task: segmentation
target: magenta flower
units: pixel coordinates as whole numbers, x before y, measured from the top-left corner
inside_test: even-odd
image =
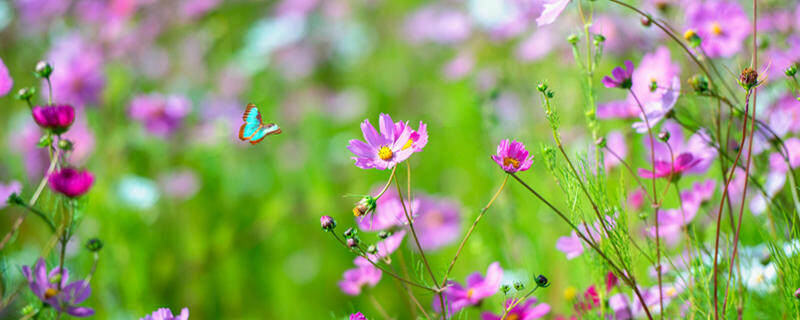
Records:
[[[140,95],[133,99],[128,110],[129,115],[143,124],[147,131],[154,135],[164,138],[173,134],[182,124],[184,118],[188,115],[191,110],[191,103],[186,97],[179,95],[163,95],[155,93],[146,95]]]
[[[375,168],[381,170],[392,168],[399,163],[407,159],[416,151],[412,147],[413,141],[409,144],[413,130],[407,126],[397,133],[395,124],[389,116],[385,114],[380,114],[380,134],[377,132],[368,119],[362,122],[361,127],[366,142],[354,139],[349,141],[348,149],[356,156],[351,158],[355,161],[355,165],[360,168],[365,169]]]
[[[10,76],[9,72],[2,59],[0,59],[0,97],[4,96],[10,92],[13,86],[13,80]]]
[[[674,163],[672,161],[660,160],[656,160],[653,171],[642,168],[638,168],[638,175],[643,178],[657,178],[679,176],[684,172],[689,170],[699,163],[700,159],[696,159],[691,153],[682,153],[676,157]]]
[[[461,223],[461,216],[458,204],[447,199],[442,199],[420,194],[414,197],[419,200],[419,209],[414,211],[417,215],[414,220],[414,225],[419,238],[420,244],[423,250],[428,251],[438,249],[455,241],[460,237]]]
[[[710,58],[730,57],[742,50],[743,42],[749,35],[751,28],[749,19],[737,1],[715,0],[691,2],[686,11],[687,28],[694,30],[701,39],[701,46],[703,50]]]
[[[12,181],[7,184],[0,183],[0,209],[1,209],[7,206],[7,200],[11,195],[15,193],[19,194],[21,191],[21,184],[17,181]]]
[[[509,310],[504,319],[501,315],[496,315],[485,311],[480,317],[484,320],[506,320],[510,319],[527,320],[539,319],[545,316],[551,309],[549,305],[545,303],[537,304],[537,299],[533,298],[529,298],[526,302],[518,304]],[[507,308],[515,302],[515,299],[510,299],[505,302],[505,308]]]
[[[83,280],[76,281],[68,284],[69,272],[56,267],[48,273],[43,257],[39,259],[32,270],[29,266],[22,266],[22,272],[28,282],[31,290],[41,301],[51,306],[60,313],[63,312],[75,317],[87,317],[95,314],[93,309],[85,307],[78,307],[77,305],[83,302],[89,297],[91,290],[89,283]]]
[[[361,312],[358,312],[354,313],[349,316],[349,320],[367,320],[366,316],[364,316]]]
[[[655,174],[650,170],[639,168],[639,176],[646,178],[652,178],[654,175],[656,178],[674,176],[686,174],[699,174],[703,173],[708,169],[716,155],[716,151],[713,147],[709,145],[710,137],[702,130],[700,130],[689,138],[688,141],[684,142],[683,130],[681,126],[673,121],[666,121],[662,127],[662,131],[668,132],[670,136],[669,140],[665,143],[656,140],[655,148],[650,148],[650,141],[648,137],[643,137],[643,141],[648,151],[652,149],[655,154]],[[674,157],[674,167],[671,165]]]
[[[528,170],[533,165],[533,156],[529,157],[529,153],[521,142],[514,141],[509,143],[509,139],[505,139],[497,146],[496,154],[491,156],[494,161],[506,172],[511,173]]]
[[[634,70],[634,64],[629,60],[624,61],[625,68],[619,67],[615,67],[612,71],[611,77],[606,76],[602,79],[602,83],[608,88],[615,88],[628,89],[632,87],[632,78]]]
[[[76,198],[86,193],[91,187],[93,185],[94,179],[93,175],[87,171],[81,171],[71,168],[63,168],[50,174],[48,181],[51,188],[55,191],[71,198]]]
[[[66,132],[75,120],[75,109],[70,105],[51,105],[49,106],[36,106],[32,108],[32,115],[36,123],[43,128],[51,131],[56,134],[60,134]]]
[[[447,297],[445,301],[449,302],[447,313],[451,315],[468,306],[478,305],[484,299],[493,295],[498,291],[503,272],[498,262],[494,262],[488,267],[485,278],[478,272],[474,273],[467,277],[465,286],[450,280],[444,292]],[[442,310],[440,303],[438,299],[434,299],[434,309],[438,312]]]
[[[188,308],[183,308],[178,316],[172,314],[171,310],[167,308],[159,308],[151,314],[143,317],[138,320],[188,320],[189,316],[189,312]]]
[[[538,26],[550,24],[554,22],[560,15],[566,7],[570,0],[543,0],[544,9],[541,14],[536,20]]]

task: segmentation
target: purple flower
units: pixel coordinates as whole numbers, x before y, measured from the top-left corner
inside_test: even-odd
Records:
[[[790,93],[786,93],[773,102],[769,110],[767,122],[772,130],[779,136],[783,136],[788,133],[791,132],[795,133],[800,132],[800,102]]]
[[[529,298],[526,302],[518,304],[512,308],[508,310],[508,312],[504,318],[500,314],[499,316],[485,311],[481,316],[483,320],[507,320],[511,319],[528,320],[538,319],[544,317],[551,309],[549,305],[545,303],[537,304],[536,305],[537,299],[533,298]],[[512,305],[515,301],[514,299],[510,299],[505,302],[505,309]]]
[[[396,131],[396,126],[389,115],[385,114],[380,114],[380,135],[366,118],[361,124],[361,128],[366,142],[354,139],[350,140],[347,149],[357,156],[351,158],[355,161],[356,166],[363,169],[375,168],[381,170],[392,168],[399,163],[407,159],[416,151],[407,143],[410,141],[413,130],[407,126],[400,131]]]
[[[0,209],[1,209],[7,206],[7,200],[11,195],[15,193],[19,194],[21,191],[21,184],[17,181],[12,181],[6,184],[0,183]]]
[[[630,89],[632,86],[632,79],[634,71],[634,64],[629,60],[624,61],[625,68],[619,67],[615,67],[612,71],[611,77],[606,76],[602,79],[602,83],[608,88],[613,88]]]
[[[506,172],[511,173],[528,170],[533,165],[533,156],[529,157],[529,153],[526,149],[523,143],[515,141],[510,142],[509,139],[505,139],[497,146],[496,154],[491,156],[494,161]]]
[[[361,312],[357,312],[355,313],[354,313],[349,316],[349,320],[367,320],[367,319]]]
[[[15,4],[18,8],[20,12],[21,18],[25,26],[32,26],[38,31],[42,26],[52,21],[56,17],[62,16],[66,12],[70,5],[70,1],[62,0],[14,0]]]
[[[97,103],[105,86],[105,77],[103,73],[103,57],[99,46],[90,43],[78,35],[75,34],[60,38],[48,55],[55,69],[51,79],[53,87],[53,93],[58,100],[80,107]],[[47,92],[46,88],[41,92]]]
[[[9,93],[13,86],[13,80],[10,76],[9,72],[2,59],[0,59],[0,97],[1,97]]]
[[[186,97],[178,95],[163,95],[155,93],[146,95],[140,95],[134,98],[128,110],[129,115],[133,118],[141,122],[150,133],[163,138],[172,135],[182,125],[182,121],[188,114],[191,110],[191,103]]]
[[[419,199],[419,209],[414,211],[417,215],[414,220],[415,229],[418,235],[420,244],[423,250],[427,251],[434,250],[451,243],[460,237],[461,222],[461,218],[459,206],[455,202],[445,199],[434,198],[426,195],[417,195],[414,200]]]
[[[478,272],[474,273],[467,277],[465,286],[450,280],[444,292],[447,297],[445,301],[449,302],[447,313],[451,315],[468,306],[478,305],[482,300],[495,294],[498,290],[503,275],[503,271],[498,262],[494,262],[488,267],[485,278]],[[437,312],[442,310],[440,303],[438,299],[434,299],[434,308]]]
[[[48,273],[44,258],[39,258],[33,269],[28,266],[22,266],[22,274],[27,278],[31,291],[42,301],[48,304],[59,312],[65,312],[70,315],[76,317],[87,317],[93,315],[95,311],[90,308],[75,306],[86,300],[92,291],[87,281],[81,280],[67,284],[69,276],[68,271],[55,268]]]
[[[93,175],[87,171],[79,171],[72,168],[63,168],[50,174],[48,181],[51,188],[55,191],[71,198],[79,197],[89,191],[94,181]]]
[[[556,20],[566,7],[570,0],[543,0],[544,9],[541,14],[536,20],[538,26],[550,24]]]
[[[742,49],[743,40],[749,35],[751,28],[749,19],[739,4],[734,1],[710,0],[708,1],[692,1],[686,11],[687,28],[694,30],[701,39],[701,46],[703,50],[710,58],[731,57]]]
[[[188,308],[183,308],[180,314],[176,316],[172,314],[171,310],[167,308],[159,308],[151,314],[140,318],[140,320],[188,320],[189,316],[189,312]]]
[[[692,168],[699,163],[700,159],[696,159],[691,153],[683,153],[676,156],[674,163],[672,161],[660,160],[656,160],[654,166],[654,170],[648,170],[641,167],[638,171],[639,176],[643,178],[657,178],[678,176]]]
[[[36,123],[42,128],[53,131],[54,133],[59,134],[66,132],[75,120],[75,109],[70,105],[51,105],[49,106],[36,106],[32,108],[32,115]]]

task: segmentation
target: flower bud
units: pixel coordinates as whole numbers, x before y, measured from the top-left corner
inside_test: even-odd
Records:
[[[378,233],[378,237],[381,239],[385,239],[389,237],[387,236],[391,236],[389,235],[391,234],[385,231],[381,231]]]
[[[598,45],[605,42],[606,38],[601,34],[596,34],[594,37],[594,44],[597,45]]]
[[[45,61],[39,61],[36,66],[35,69],[34,73],[37,77],[42,78],[49,78],[53,71],[53,67],[52,66],[49,62]]]
[[[702,42],[701,38],[697,35],[696,31],[692,29],[688,29],[684,34],[684,39],[685,39],[689,42],[690,46],[694,48],[698,47],[701,43]]]
[[[549,281],[545,276],[541,275],[538,275],[535,280],[536,284],[540,287],[547,287],[550,285]]]
[[[12,193],[6,200],[8,204],[13,205],[25,205],[25,201],[16,193]]]
[[[359,242],[360,241],[356,238],[348,238],[346,242],[347,246],[351,248],[354,248],[358,246]]]
[[[373,211],[377,204],[377,199],[371,196],[365,196],[357,203],[353,210],[354,216],[359,217],[367,214]]]
[[[85,246],[89,251],[96,252],[100,251],[103,247],[103,243],[100,239],[96,238],[91,238],[86,242]]]
[[[42,148],[46,148],[51,146],[53,141],[52,137],[48,132],[41,137],[37,144],[38,147]]]
[[[523,290],[525,286],[524,285],[522,282],[517,281],[513,283],[515,290],[519,291]]]
[[[800,299],[800,288],[799,288],[795,291],[794,296],[798,299]]]
[[[35,314],[38,311],[35,305],[31,304],[28,304],[20,310],[21,314],[28,316]]]
[[[574,34],[570,34],[567,38],[567,40],[570,44],[575,45],[579,40],[579,38],[576,34],[572,33]]]
[[[652,23],[652,21],[651,19],[647,17],[644,17],[640,19],[640,23],[645,27],[650,27]]]
[[[70,140],[66,139],[60,139],[58,143],[58,147],[62,150],[67,151],[71,151],[73,148],[73,144]]]
[[[346,229],[343,234],[345,238],[351,238],[355,236],[357,232],[357,230],[356,230],[351,227],[351,228]]]
[[[331,231],[336,228],[336,222],[332,217],[325,215],[324,215],[320,217],[320,223],[323,230],[327,231]]]
[[[505,294],[507,294],[510,290],[510,286],[507,284],[503,284],[501,287],[502,292]]]
[[[747,90],[751,89],[758,84],[758,72],[751,68],[747,67],[741,73],[739,77],[739,81],[741,86]]]
[[[537,86],[537,90],[540,92],[544,93],[548,88],[547,84],[543,82],[539,82]]]
[[[372,245],[368,246],[366,251],[371,254],[373,254],[377,253],[377,249],[375,245]]]
[[[789,66],[785,71],[786,76],[790,77],[794,77],[796,75],[797,71],[797,64],[793,64]]]
[[[600,137],[595,141],[595,145],[600,148],[605,148],[606,146],[606,138],[604,137]]]
[[[658,134],[658,139],[663,142],[667,142],[670,138],[670,133],[666,131],[663,131]]]
[[[688,81],[691,86],[696,93],[704,93],[708,91],[709,89],[709,85],[708,78],[705,76],[701,74],[697,74],[693,76],[692,76]]]
[[[18,90],[15,96],[15,98],[21,100],[26,100],[24,101],[30,100],[33,96],[37,90],[33,87],[26,87]]]

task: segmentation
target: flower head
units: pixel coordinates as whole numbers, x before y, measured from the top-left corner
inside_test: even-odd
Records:
[[[686,10],[687,27],[691,29],[701,41],[700,45],[703,50],[710,58],[729,57],[739,52],[742,48],[743,41],[750,34],[750,21],[741,7],[736,1],[720,0],[712,0],[708,1],[693,1]]]
[[[494,161],[505,171],[509,173],[513,173],[521,171],[525,171],[529,169],[533,163],[533,156],[529,157],[529,153],[521,142],[515,140],[511,143],[507,138],[498,145],[496,154],[491,156]]]
[[[64,168],[50,174],[48,181],[51,188],[55,191],[71,198],[76,198],[86,193],[91,187],[94,181],[94,177],[89,171],[81,171],[71,168]]]
[[[424,146],[420,143],[416,143],[417,148],[413,147],[415,143],[412,139],[413,130],[408,126],[401,126],[398,132],[398,126],[394,123],[389,115],[380,114],[380,134],[371,124],[368,119],[362,122],[361,127],[366,142],[354,139],[349,141],[348,149],[356,156],[351,158],[355,161],[355,165],[363,169],[375,168],[381,170],[392,168],[397,164],[405,160]],[[422,136],[421,132],[417,142],[422,141]],[[424,141],[427,141],[427,133],[425,133]]]
[[[166,308],[160,308],[155,311],[149,315],[144,316],[139,320],[188,320],[189,316],[189,312],[188,308],[182,308],[180,315],[173,315],[170,309]]]
[[[529,320],[538,319],[544,317],[551,309],[549,305],[545,303],[537,304],[537,299],[532,297],[524,303],[520,303],[509,309],[505,317],[499,316],[485,311],[480,317],[484,320],[506,320],[510,319],[525,320]],[[510,299],[505,302],[505,308],[509,308],[515,301],[514,299]]]
[[[32,115],[36,123],[41,127],[51,131],[56,134],[60,134],[66,132],[75,120],[75,109],[70,105],[49,105],[47,106],[36,106],[32,108]]]
[[[361,312],[357,312],[355,313],[354,313],[349,316],[349,320],[367,320],[367,319]]]
[[[485,278],[478,272],[474,273],[467,277],[465,286],[450,280],[444,292],[447,297],[445,301],[449,302],[447,313],[451,315],[465,307],[479,304],[482,300],[493,295],[498,291],[503,274],[503,271],[498,262],[494,262],[488,267]],[[442,310],[438,300],[434,299],[434,308],[438,311]]]
[[[93,315],[95,311],[90,308],[76,306],[88,298],[91,292],[91,288],[87,282],[83,280],[76,281],[68,284],[69,274],[67,270],[63,270],[59,268],[54,268],[48,273],[44,259],[40,258],[31,270],[30,266],[23,266],[22,271],[28,282],[31,290],[40,300],[49,305],[59,312],[64,312],[75,317],[87,317]]]
[[[606,75],[602,80],[603,84],[608,88],[613,88],[630,89],[632,86],[632,79],[634,70],[634,66],[632,62],[628,60],[624,61],[625,68],[619,67],[615,67],[612,71],[611,77]]]

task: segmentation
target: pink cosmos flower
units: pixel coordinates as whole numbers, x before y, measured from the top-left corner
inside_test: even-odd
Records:
[[[527,320],[539,319],[548,314],[551,309],[549,305],[545,303],[537,304],[537,299],[532,297],[523,303],[520,303],[510,309],[504,318],[500,315],[496,315],[489,312],[482,313],[481,318],[484,320],[506,320],[510,319]],[[515,301],[514,299],[509,299],[505,302],[504,307],[507,308],[512,305]]]
[[[509,173],[512,173],[529,170],[533,163],[533,155],[529,157],[529,153],[526,149],[523,143],[515,141],[510,142],[509,139],[505,139],[497,146],[496,154],[491,156],[494,161],[505,171]]]
[[[2,59],[0,59],[0,97],[4,96],[10,92],[13,86],[13,80],[10,76],[9,72]]]
[[[573,230],[570,236],[563,237],[559,237],[556,243],[556,249],[566,254],[566,258],[569,260],[573,259],[581,255],[584,251],[582,240],[578,237],[576,232]]]
[[[354,313],[349,316],[349,320],[367,320],[366,316],[364,316],[361,312],[358,312]]]
[[[609,298],[609,306],[614,314],[614,319],[619,320],[625,320],[632,319],[632,312],[630,308],[629,299],[624,293],[619,293],[614,295]]]
[[[608,88],[616,88],[627,89],[631,88],[632,84],[632,78],[634,70],[634,65],[630,60],[626,60],[624,63],[625,68],[619,67],[615,67],[612,71],[611,76],[606,76],[602,79],[602,83]]]
[[[632,90],[643,104],[653,101],[658,101],[665,92],[669,90],[675,90],[672,86],[672,82],[675,77],[679,77],[680,73],[680,65],[671,60],[669,48],[660,45],[655,51],[645,54],[634,72],[632,76]],[[627,101],[635,103],[630,97]]]
[[[670,133],[670,138],[666,143],[658,141],[655,142],[655,148],[650,148],[650,141],[648,137],[643,137],[643,141],[649,152],[652,149],[655,154],[655,174],[650,170],[642,168],[639,169],[639,175],[644,178],[661,177],[668,177],[671,175],[680,175],[688,173],[695,174],[699,174],[703,173],[708,169],[716,155],[715,149],[709,145],[710,139],[704,130],[700,130],[689,138],[688,141],[684,142],[683,130],[681,126],[673,121],[666,121],[662,127],[662,131]],[[674,167],[671,165],[674,156]]]
[[[188,320],[189,316],[189,312],[188,308],[182,308],[180,315],[173,315],[171,310],[167,308],[159,308],[151,314],[143,317],[138,320]]]
[[[94,177],[89,171],[81,171],[71,168],[62,168],[62,169],[52,172],[48,178],[49,185],[53,190],[70,198],[76,198],[88,192],[94,181]]]
[[[343,279],[338,283],[343,293],[350,295],[356,295],[360,294],[363,286],[368,285],[371,287],[376,285],[381,280],[382,272],[371,264],[370,261],[375,262],[388,256],[398,248],[406,235],[406,231],[399,231],[376,244],[377,253],[371,254],[367,254],[368,260],[362,257],[355,257],[354,262],[356,268],[345,271],[343,275]]]
[[[575,305],[576,310],[580,312],[585,312],[593,309],[600,306],[600,301],[599,294],[595,286],[592,285],[584,292],[583,297],[579,298]]]
[[[703,50],[710,58],[730,57],[742,50],[744,40],[748,37],[751,29],[749,20],[745,12],[736,1],[718,0],[709,0],[705,1],[692,1],[686,11],[687,28],[694,30],[701,39],[701,46]]]
[[[51,105],[49,106],[36,106],[32,108],[32,115],[36,123],[43,128],[51,131],[56,134],[60,134],[66,132],[75,120],[75,109],[70,105]]]
[[[21,191],[21,184],[17,181],[12,181],[6,184],[0,182],[0,209],[1,209],[7,206],[7,200],[11,195],[15,193],[19,194]]]
[[[543,0],[544,9],[541,14],[536,20],[538,26],[550,24],[554,22],[560,15],[566,7],[570,0]]]
[[[414,211],[417,215],[414,220],[414,225],[419,238],[420,245],[424,251],[436,250],[455,241],[460,237],[461,223],[461,215],[459,205],[452,200],[431,197],[426,195],[416,195],[415,200],[419,199],[419,209]]]
[[[392,168],[399,163],[404,161],[410,157],[416,150],[411,146],[415,143],[411,138],[413,131],[408,125],[399,131],[389,115],[385,114],[380,114],[380,135],[367,118],[361,124],[361,128],[366,142],[354,139],[350,140],[347,148],[356,156],[351,158],[355,161],[355,165],[360,168],[365,169],[375,168],[381,170]],[[427,142],[427,133],[425,139]]]
[[[151,94],[139,95],[133,99],[128,110],[130,117],[142,123],[148,132],[159,137],[165,138],[170,136],[179,129],[182,124],[184,118],[188,115],[191,110],[191,101],[185,97],[180,95],[163,95],[156,93]]]
[[[448,281],[448,285],[444,292],[447,297],[445,301],[449,303],[447,313],[451,315],[468,306],[478,305],[484,299],[493,295],[498,291],[503,272],[498,262],[494,262],[488,267],[485,278],[481,274],[477,272],[467,277],[465,287],[453,281]],[[434,299],[434,309],[439,313],[442,309],[438,299]]]
[[[641,208],[644,203],[644,192],[645,191],[640,188],[638,188],[631,192],[630,192],[628,196],[626,201],[628,205],[633,211],[637,211]]]
[[[779,136],[783,136],[790,132],[795,133],[800,132],[800,102],[795,98],[793,94],[787,92],[786,94],[782,95],[773,102],[769,108],[767,122],[770,128]]]

